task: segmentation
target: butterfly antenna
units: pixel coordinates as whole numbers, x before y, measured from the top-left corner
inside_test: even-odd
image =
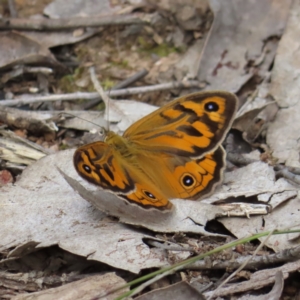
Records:
[[[111,100],[110,102],[110,98],[108,95],[107,104],[106,110],[107,116],[106,115],[107,119],[107,128],[109,132],[110,123],[109,122],[109,114],[110,106]],[[110,94],[110,89],[109,92]]]
[[[71,117],[74,117],[87,122],[96,126],[97,127],[98,127],[104,130],[105,134],[106,132],[105,128],[104,128],[98,124],[91,121],[85,119],[73,114],[64,112],[62,112],[58,114],[57,117],[60,118],[58,117],[63,117],[63,115],[67,115]]]

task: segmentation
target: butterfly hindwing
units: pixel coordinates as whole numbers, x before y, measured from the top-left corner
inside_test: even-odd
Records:
[[[203,157],[195,159],[191,159],[187,157],[181,157],[174,155],[167,155],[163,153],[154,154],[153,152],[145,151],[136,155],[135,159],[139,165],[147,165],[147,170],[135,178],[140,178],[140,180],[136,179],[136,184],[137,190],[141,190],[149,192],[156,198],[163,196],[163,198],[170,199],[186,199],[197,200],[202,198],[206,195],[209,195],[222,180],[222,176],[225,165],[225,151],[221,145],[218,149],[211,153],[205,154]]]
[[[225,151],[221,145],[215,152],[207,154],[200,158],[186,162],[181,165],[176,166],[173,173],[174,177],[178,185],[178,198],[187,199],[193,199],[198,200],[202,198],[211,194],[219,183],[221,183],[223,171],[225,167]]]

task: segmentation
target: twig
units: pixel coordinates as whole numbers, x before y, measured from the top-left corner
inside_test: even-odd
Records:
[[[112,89],[115,90],[124,88],[139,80],[144,77],[148,74],[148,70],[144,69],[141,69],[143,70],[137,72],[123,81],[122,81],[114,86]]]
[[[208,263],[204,260],[195,262],[195,263],[188,266],[183,269],[196,270],[208,270],[215,269],[213,270],[230,269],[236,269],[239,267],[251,258],[251,260],[245,265],[244,269],[250,270],[254,269],[255,270],[259,268],[261,269],[265,266],[293,261],[300,258],[300,246],[289,249],[285,249],[277,253],[272,254],[268,255],[258,256],[253,257],[253,256],[240,257],[233,260],[224,261],[217,263]]]
[[[111,103],[110,99],[106,93],[105,92],[97,78],[94,67],[90,67],[89,70],[92,82],[94,86],[94,87],[99,94],[101,98],[105,104],[105,112],[107,115],[107,123],[106,130],[109,130],[109,104]],[[117,108],[116,109],[117,111]]]
[[[114,86],[112,89],[112,90],[116,90],[124,88],[130,85],[144,77],[148,74],[148,70],[144,69],[140,71],[131,76],[123,81],[122,81]],[[101,103],[102,99],[94,99],[83,105],[82,108],[83,110],[87,110],[92,108]]]
[[[141,284],[141,285],[134,289],[134,292],[130,295],[131,297],[135,295],[136,295],[142,291],[147,287],[161,279],[165,277],[174,273],[176,271],[174,270],[170,270],[166,272],[158,275],[155,277]]]
[[[267,269],[262,270],[258,270],[250,276],[249,280],[241,281],[228,285],[220,290],[214,295],[215,299],[233,298],[236,297],[235,299],[241,299],[240,293],[244,294],[248,292],[248,294],[252,294],[254,290],[260,290],[266,288],[266,286],[274,284],[275,280],[275,275],[278,271],[283,273],[285,278],[289,277],[289,274],[293,273],[298,271],[300,267],[300,262],[299,260],[292,262],[283,265],[279,267],[275,267]],[[277,298],[273,298],[269,295],[263,295],[257,299],[279,299]],[[206,299],[214,292],[212,291],[208,291],[203,293]],[[277,296],[281,296],[278,293]]]
[[[59,94],[43,96],[17,98],[13,100],[0,100],[0,105],[7,106],[14,106],[34,103],[38,102],[57,101],[69,101],[83,99],[87,100],[98,99],[100,98],[97,92],[88,93],[90,92],[75,92],[77,93],[63,94]],[[201,88],[201,85],[199,81],[176,81],[172,82],[160,84],[149,86],[139,87],[124,89],[107,91],[106,94],[109,94],[110,97],[126,96],[131,95],[156,91],[160,91],[173,89],[196,88]]]
[[[245,166],[250,164],[254,162],[256,162],[258,161],[250,158],[248,158],[243,156],[242,154],[238,153],[227,152],[227,160],[231,162],[232,164],[240,166]]]
[[[292,167],[287,167],[289,171],[295,174],[300,175],[300,168]]]
[[[195,262],[206,257],[219,252],[236,246],[248,242],[264,237],[270,234],[270,231],[264,232],[253,235],[250,237],[242,238],[238,240],[229,243],[220,247],[218,247],[203,254],[200,254],[196,256],[175,264],[171,266],[166,267],[162,269],[140,277],[120,287],[117,287],[105,292],[105,295],[100,295],[103,297],[127,287],[135,285],[145,281],[158,275],[171,270],[178,271]],[[274,235],[281,234],[291,233],[295,233],[299,234],[300,230],[296,229],[297,230],[285,230],[277,231],[273,232]],[[127,292],[116,298],[116,300],[120,300],[131,295],[131,292]],[[98,295],[95,299],[99,299]]]
[[[291,181],[299,185],[300,183],[300,176],[298,175],[296,175],[290,172],[286,169],[276,172],[276,176],[277,178],[282,177]]]
[[[0,276],[1,284],[3,289],[14,290],[18,290],[18,292],[24,292],[29,290],[32,292],[38,291],[42,287],[56,287],[59,285],[73,282],[81,279],[90,277],[90,276],[101,274],[84,274],[68,273],[70,274],[65,273],[61,276],[52,274],[49,276],[43,276],[44,273],[40,272],[22,273],[23,272],[15,273],[11,273],[4,271],[0,271]],[[23,280],[26,278],[26,281]]]
[[[252,257],[255,257],[259,250],[265,245],[269,238],[273,235],[274,231],[273,229],[272,231],[270,231],[266,238],[264,240],[257,248],[251,257],[250,257],[236,270],[225,280],[215,289],[208,299],[209,300],[213,297],[216,292],[220,289],[232,278],[240,271],[251,261]]]
[[[47,132],[54,132],[58,130],[54,122],[50,121],[51,114],[46,112],[47,113],[43,113],[32,111],[26,111],[18,109],[7,107],[0,107],[0,122],[1,122],[15,128],[25,129],[29,131],[41,134]]]
[[[295,183],[299,185],[300,183],[300,178],[299,174],[300,172],[299,168],[288,167],[280,165],[276,165],[278,166],[275,166],[276,176],[278,178],[282,177]]]
[[[1,83],[3,83],[3,84],[7,82],[13,78],[18,77],[26,73],[33,73],[37,74],[41,73],[47,75],[54,73],[52,72],[54,71],[50,68],[44,67],[33,67],[17,66],[19,67],[15,68],[11,71],[3,75],[1,79]]]
[[[165,243],[161,243],[157,241],[151,240],[146,241],[152,246],[162,249],[168,250],[171,251],[186,251],[195,252],[195,249],[192,247],[187,247],[181,246],[177,244],[174,244],[169,242]]]
[[[29,147],[45,154],[48,155],[53,153],[54,152],[50,150],[43,147],[44,146],[39,145],[36,143],[32,142],[29,140],[25,138],[21,137],[17,135],[13,132],[9,130],[4,130],[0,129],[0,135],[7,140],[11,140],[18,143],[23,144]]]
[[[51,19],[38,19],[8,18],[4,18],[0,19],[0,30],[24,30],[47,31],[56,31],[67,30],[85,27],[96,27],[112,25],[119,25],[142,24],[151,24],[157,14],[132,14],[128,15],[98,16],[92,17]]]
[[[18,14],[16,9],[15,2],[14,0],[8,0],[8,4],[10,15],[13,18],[17,18],[18,16]]]
[[[126,119],[129,123],[130,121],[127,115],[122,111],[120,109],[115,103],[111,101],[110,97],[106,94],[97,78],[94,67],[90,67],[89,70],[91,77],[91,79],[95,89],[96,89],[104,103],[105,103],[105,112],[106,116],[107,124],[106,128],[103,128],[105,132],[109,131],[109,119],[110,121],[109,114],[110,110],[122,117],[122,121]]]
[[[98,93],[105,104],[106,107],[108,107],[110,99],[103,89],[101,85],[96,76],[95,69],[94,67],[90,67],[89,70],[92,82],[94,86],[94,87]]]

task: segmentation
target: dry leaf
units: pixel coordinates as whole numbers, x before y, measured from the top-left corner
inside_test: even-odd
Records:
[[[298,75],[299,69],[300,54],[298,50],[300,45],[297,37],[300,29],[300,25],[298,21],[298,15],[300,12],[300,5],[298,1],[294,1],[293,7],[291,9],[286,30],[280,42],[276,58],[272,72],[272,80],[270,86],[270,92],[281,108],[277,114],[275,121],[270,126],[267,133],[267,142],[273,152],[273,156],[278,159],[278,163],[284,163],[289,166],[300,168],[299,155],[300,148],[299,141],[300,124],[299,119],[300,111],[299,92],[300,80]]]

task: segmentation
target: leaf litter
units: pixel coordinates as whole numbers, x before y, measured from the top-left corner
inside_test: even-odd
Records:
[[[0,67],[6,99],[14,99],[15,95],[27,96],[37,91],[37,100],[42,91],[50,90],[57,95],[80,90],[93,91],[86,68],[95,63],[98,78],[106,89],[143,66],[151,71],[142,81],[143,85],[193,79],[199,80],[199,88],[228,90],[237,93],[244,108],[234,123],[235,135],[243,135],[253,149],[257,148],[263,153],[259,156],[255,155],[257,161],[239,168],[235,167],[225,173],[223,185],[204,201],[172,200],[175,208],[171,214],[146,211],[134,205],[128,205],[112,194],[103,191],[79,178],[72,165],[73,150],[61,151],[44,157],[50,144],[55,142],[62,147],[79,144],[78,131],[95,131],[95,125],[78,119],[58,118],[63,110],[106,127],[106,113],[95,111],[91,115],[79,110],[82,105],[67,101],[41,104],[44,114],[36,104],[28,104],[22,116],[29,124],[37,122],[46,128],[38,134],[23,122],[8,123],[8,112],[2,112],[1,122],[14,131],[16,127],[29,132],[24,136],[42,144],[47,148],[36,149],[32,144],[21,142],[27,150],[7,145],[9,138],[3,133],[0,155],[4,171],[10,170],[15,175],[29,165],[12,186],[11,180],[4,180],[1,189],[1,208],[0,247],[2,255],[1,268],[10,274],[12,263],[28,259],[30,255],[45,255],[45,251],[56,245],[63,250],[106,266],[107,274],[90,276],[83,280],[39,292],[40,286],[30,290],[29,286],[19,286],[18,293],[9,284],[4,287],[11,292],[1,291],[1,295],[7,296],[30,291],[29,295],[21,294],[14,299],[41,299],[45,296],[70,297],[73,289],[78,289],[79,294],[71,299],[89,299],[110,288],[112,280],[117,285],[143,270],[170,265],[175,260],[181,260],[218,241],[222,244],[231,235],[239,238],[265,230],[298,228],[300,203],[297,186],[284,178],[278,179],[273,167],[275,161],[299,168],[297,141],[297,85],[294,81],[297,76],[294,56],[298,40],[292,37],[297,33],[296,14],[300,7],[297,2],[265,1],[241,2],[213,0],[200,4],[195,13],[193,0],[185,4],[178,0],[171,6],[158,3],[158,8],[168,14],[172,14],[179,23],[163,25],[164,31],[155,27],[170,21],[143,3],[112,5],[107,1],[100,1],[109,17],[114,18],[117,10],[130,14],[136,9],[151,9],[160,21],[154,25],[133,24],[122,27],[86,28],[82,33],[71,30],[58,32],[28,31],[3,32],[0,41],[6,41]],[[112,100],[117,110],[110,109],[108,117],[111,129],[121,133],[132,123],[155,109],[151,104],[161,105],[183,92],[173,89],[172,93],[159,91],[136,95],[137,99],[146,103],[124,100]],[[252,277],[258,276],[261,280],[246,280],[244,284],[231,283],[230,287],[219,290],[215,295],[224,296],[239,292],[250,296],[251,290],[274,284],[278,293],[282,293],[282,281],[274,269],[263,269],[252,273]],[[297,246],[299,235],[272,235],[264,245],[276,253]],[[44,12],[52,18],[72,18],[72,10],[60,10],[60,1],[53,1]],[[165,244],[172,241],[173,246],[187,246],[196,233],[197,237],[190,252],[173,251],[151,246],[153,241]],[[198,271],[186,270],[187,282],[205,285],[212,280]],[[88,3],[77,1],[76,14],[88,16],[93,12]],[[285,278],[297,271],[297,261],[280,266]],[[49,66],[54,72],[50,73],[44,69],[19,69],[20,65]],[[56,140],[47,143],[43,142],[49,124]],[[182,284],[175,288],[180,293],[199,293]],[[67,54],[54,46],[75,43]],[[18,55],[13,57],[6,47],[16,47]],[[17,160],[6,153],[13,150],[19,156]],[[65,65],[74,67],[76,72],[69,74]],[[162,289],[158,292],[165,297],[170,293]],[[93,285],[94,279],[102,284],[98,288]],[[33,72],[40,72],[36,79],[32,81]],[[166,41],[177,46],[168,49]],[[125,272],[120,276],[113,274],[117,270]],[[21,154],[32,152],[29,159]],[[212,292],[205,292],[203,297],[210,297]],[[174,281],[181,280],[172,274]],[[64,1],[74,9],[74,4]],[[214,257],[216,263],[222,257]]]

